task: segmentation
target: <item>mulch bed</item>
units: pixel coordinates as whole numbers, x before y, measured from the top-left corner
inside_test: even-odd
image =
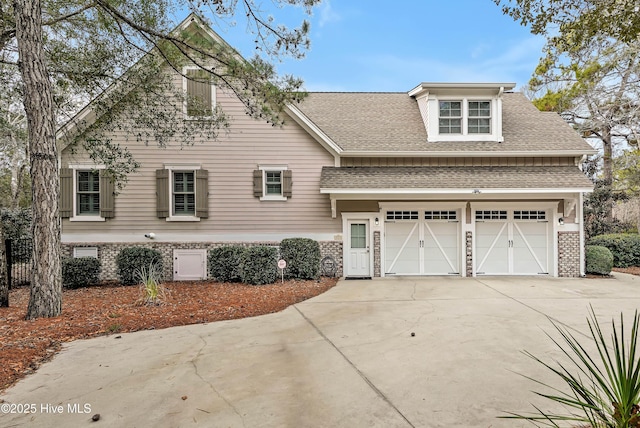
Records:
[[[80,339],[123,332],[128,332],[250,317],[281,311],[291,305],[316,296],[335,286],[337,278],[323,278],[318,281],[288,281],[262,286],[209,282],[179,282],[165,283],[167,298],[163,305],[140,305],[141,292],[138,286],[107,285],[63,291],[63,313],[59,317],[24,320],[29,297],[29,290],[26,286],[10,291],[9,308],[0,308],[0,393],[34,371],[43,363],[51,359],[61,348],[61,343]]]

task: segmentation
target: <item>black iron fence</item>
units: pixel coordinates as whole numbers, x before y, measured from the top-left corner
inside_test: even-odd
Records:
[[[5,240],[5,245],[7,261],[7,275],[9,288],[16,287],[23,285],[28,285],[30,281],[32,256],[33,246],[31,238],[21,238],[17,239],[9,239]]]

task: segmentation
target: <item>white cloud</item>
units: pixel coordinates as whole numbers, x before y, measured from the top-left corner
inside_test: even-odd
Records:
[[[336,12],[335,12],[331,5],[330,1],[326,0],[321,3],[320,16],[318,23],[319,27],[322,28],[327,24],[340,21],[343,18]]]

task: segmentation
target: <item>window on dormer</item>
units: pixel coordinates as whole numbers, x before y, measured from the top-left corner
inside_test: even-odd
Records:
[[[468,134],[491,134],[491,101],[468,101]]]
[[[439,106],[439,132],[442,134],[462,134],[462,105],[461,101],[440,101]]]

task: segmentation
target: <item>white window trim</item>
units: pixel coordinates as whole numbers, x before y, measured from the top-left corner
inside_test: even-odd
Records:
[[[197,70],[202,68],[195,66],[184,66],[182,69],[182,77],[183,93],[187,96],[187,85],[188,79],[184,76],[186,76],[188,70]],[[212,119],[214,116],[189,116],[187,112],[187,100],[185,99],[183,103],[183,116],[185,120],[203,120]],[[211,87],[211,106],[213,112],[216,107],[216,86],[212,82]]]
[[[72,200],[73,198],[72,207],[72,215],[68,220],[72,222],[103,222],[107,220],[99,214],[101,213],[96,214],[78,215],[77,212],[77,172],[85,170],[102,170],[106,169],[106,165],[82,164],[73,164],[68,166],[69,168],[73,170],[72,179]]]
[[[502,101],[500,97],[495,95],[479,95],[475,96],[451,95],[442,96],[433,94],[429,94],[427,101],[428,118],[427,125],[428,142],[461,142],[465,141],[496,142],[503,142],[501,120],[502,122]],[[439,132],[439,126],[440,112],[439,101],[460,101],[462,109],[462,134],[448,134]],[[469,103],[474,101],[488,101],[491,103],[490,110],[490,133],[468,133],[469,109]]]
[[[182,164],[176,163],[174,164],[165,164],[163,168],[169,170],[169,182],[168,189],[169,193],[168,197],[169,203],[169,216],[165,218],[167,222],[196,222],[200,221],[200,217],[193,215],[174,215],[173,196],[173,175],[174,171],[194,171],[194,196],[197,191],[197,185],[196,170],[202,169],[201,164]]]
[[[289,198],[283,196],[282,192],[284,191],[284,182],[282,172],[289,169],[288,167],[283,165],[262,165],[258,167],[262,172],[262,197],[260,197],[260,201],[285,201]],[[271,172],[275,171],[279,171],[281,174],[281,195],[267,195],[266,190],[266,173],[267,171]]]

